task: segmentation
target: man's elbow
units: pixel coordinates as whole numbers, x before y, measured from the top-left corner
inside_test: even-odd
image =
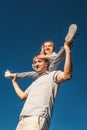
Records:
[[[21,101],[25,100],[27,98],[27,94],[23,93],[25,94],[23,94],[19,97]]]
[[[18,96],[21,101],[25,100],[24,99],[24,97],[22,96]]]
[[[72,78],[72,74],[70,73],[65,75],[65,80],[70,80]]]
[[[24,97],[20,97],[20,100],[23,101],[24,99]]]

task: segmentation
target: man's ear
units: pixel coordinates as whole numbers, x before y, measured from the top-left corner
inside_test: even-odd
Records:
[[[49,66],[49,62],[46,62],[47,69]]]

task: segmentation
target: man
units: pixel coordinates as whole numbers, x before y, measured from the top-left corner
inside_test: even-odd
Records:
[[[24,91],[20,88],[16,80],[16,75],[14,75],[14,77],[12,81],[16,94],[18,95],[21,100],[27,99],[22,110],[20,114],[20,120],[17,126],[16,130],[48,130],[50,125],[50,122],[52,114],[53,106],[57,92],[57,91],[59,88],[60,83],[64,82],[65,81],[70,79],[72,75],[72,67],[70,46],[65,42],[64,46],[65,52],[65,60],[64,71],[59,71],[61,70],[56,71],[48,72],[49,60],[43,56],[42,59],[40,55],[35,56],[33,60],[33,65],[35,70],[38,74],[39,75],[37,79]]]

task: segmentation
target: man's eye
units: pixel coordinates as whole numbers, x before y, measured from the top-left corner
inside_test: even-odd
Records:
[[[43,61],[38,61],[39,63]]]

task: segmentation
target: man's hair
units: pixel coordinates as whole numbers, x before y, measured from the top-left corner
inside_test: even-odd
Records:
[[[47,61],[49,64],[49,59],[45,57],[39,59],[44,59],[46,63]],[[33,60],[33,62],[35,57],[40,57],[38,56],[42,54],[38,53],[34,56]]]
[[[43,59],[45,62],[46,64],[47,62],[48,66],[47,69],[49,67],[49,59],[45,57],[43,58],[41,58],[39,59]],[[39,57],[40,54],[39,53],[35,55],[33,59],[33,63],[35,58],[39,58]],[[32,64],[32,68],[34,69],[34,64]]]

